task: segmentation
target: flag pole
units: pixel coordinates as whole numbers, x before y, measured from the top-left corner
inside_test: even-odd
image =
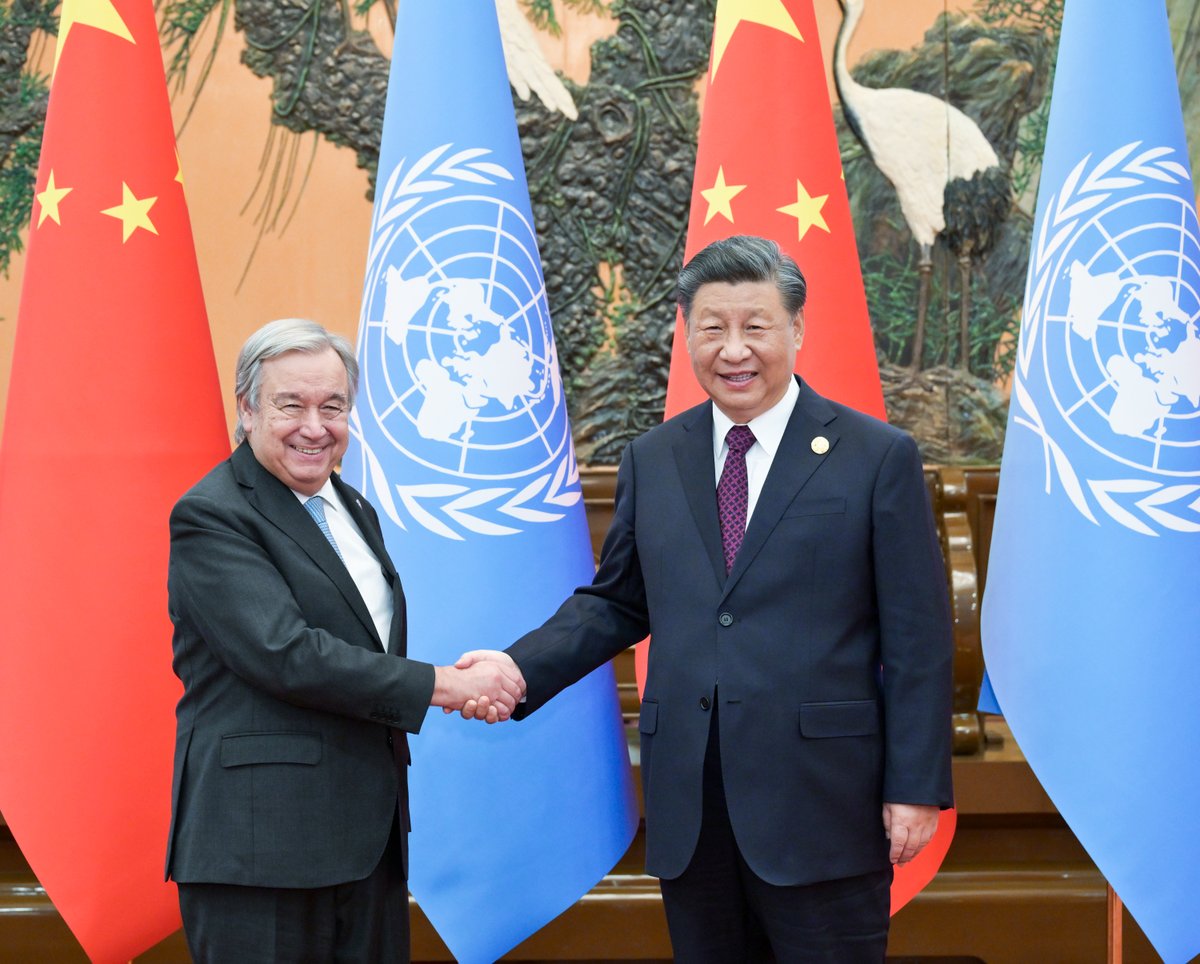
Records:
[[[1123,957],[1122,927],[1123,923],[1123,903],[1112,887],[1111,883],[1106,883],[1108,912],[1107,919],[1107,929],[1108,941],[1107,960],[1108,964],[1121,964]]]

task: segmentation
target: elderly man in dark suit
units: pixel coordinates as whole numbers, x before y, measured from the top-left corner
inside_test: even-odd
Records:
[[[519,673],[499,666],[437,667],[406,658],[405,598],[371,505],[333,473],[348,444],[348,420],[357,381],[357,364],[348,342],[311,322],[291,319],[270,323],[249,338],[237,359],[237,449],[178,501],[170,520],[169,608],[174,627],[174,668],[181,681],[167,875],[178,883],[187,941],[196,962],[408,961],[406,736],[419,730],[429,705],[459,710],[470,698],[473,715],[492,721],[508,716],[522,692]]]
[[[916,856],[935,831],[939,809],[951,806],[950,761],[951,632],[945,576],[917,449],[908,434],[822,397],[792,374],[803,333],[804,279],[795,263],[770,241],[742,236],[713,243],[683,268],[677,286],[693,369],[711,400],[668,421],[628,446],[619,471],[614,515],[594,584],[578,589],[548,621],[501,654],[476,650],[457,664],[514,660],[529,687],[519,718],[647,633],[653,637],[639,723],[649,873],[659,877],[675,956],[685,962],[783,961],[880,962],[886,953],[892,866]]]

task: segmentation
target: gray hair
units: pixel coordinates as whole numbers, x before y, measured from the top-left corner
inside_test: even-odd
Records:
[[[755,236],[735,235],[709,244],[699,252],[683,267],[678,276],[675,297],[686,323],[690,323],[690,314],[695,295],[702,286],[709,283],[731,283],[774,281],[785,309],[792,317],[802,310],[806,302],[807,286],[803,275],[794,259],[784,252],[776,242]]]
[[[249,336],[238,354],[235,381],[235,397],[239,410],[243,401],[252,412],[257,412],[261,401],[262,363],[266,360],[293,351],[318,354],[328,348],[334,348],[346,369],[348,388],[348,407],[353,407],[357,388],[359,371],[353,348],[345,338],[310,320],[290,318],[270,322]],[[239,416],[235,431],[235,444],[244,440],[245,434]]]

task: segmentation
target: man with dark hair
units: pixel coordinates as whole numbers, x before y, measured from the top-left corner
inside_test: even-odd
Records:
[[[490,660],[519,667],[529,688],[516,717],[533,712],[559,691],[649,633],[652,639],[639,724],[648,872],[659,877],[676,959],[684,962],[785,961],[881,962],[886,952],[892,865],[912,859],[933,836],[939,809],[951,806],[950,727],[952,641],[945,575],[916,445],[906,433],[824,398],[792,374],[803,334],[804,280],[796,264],[771,241],[741,235],[711,244],[682,269],[677,288],[694,372],[711,400],[673,418],[628,445],[619,470],[614,516],[594,583],[577,590],[548,621],[505,651],[467,653],[459,667]]]
[[[196,962],[408,961],[406,735],[418,731],[430,704],[458,710],[470,699],[470,715],[493,722],[508,717],[524,689],[512,667],[436,667],[406,658],[405,598],[371,506],[333,472],[345,451],[357,377],[355,357],[347,341],[306,320],[286,319],[268,324],[249,338],[239,355],[236,380],[239,447],[177,502],[170,519],[169,608],[174,627],[174,669],[181,680],[167,872],[178,884],[187,943]]]

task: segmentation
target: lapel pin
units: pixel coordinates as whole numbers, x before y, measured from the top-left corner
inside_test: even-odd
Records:
[[[822,436],[817,436],[811,441],[811,450],[818,455],[822,455],[829,451],[830,445],[829,440]]]

